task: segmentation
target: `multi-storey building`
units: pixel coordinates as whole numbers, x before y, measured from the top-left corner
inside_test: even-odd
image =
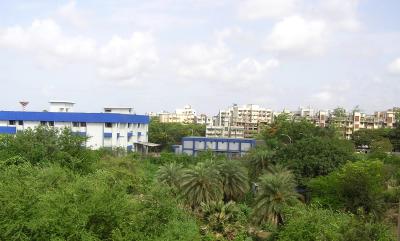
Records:
[[[158,114],[161,123],[185,123],[183,124],[195,123],[196,119],[196,112],[190,105],[186,105],[183,109],[176,109],[174,113],[164,112]]]
[[[132,113],[132,108],[120,107],[104,108],[104,113],[89,113],[73,112],[74,103],[62,101],[51,101],[49,111],[38,112],[26,111],[0,111],[0,134],[14,134],[29,128],[34,128],[38,126],[47,126],[55,128],[70,128],[74,134],[88,137],[86,144],[87,147],[92,149],[107,148],[115,148],[119,147],[131,151],[145,151],[148,143],[148,131],[149,117],[144,115],[137,115]]]
[[[372,115],[368,115],[359,111],[354,111],[343,116],[334,116],[332,113],[327,120],[328,124],[337,127],[341,131],[343,135],[346,139],[350,139],[353,133],[361,129],[370,129],[389,128],[393,128],[396,122],[395,115],[395,111],[391,110],[376,112]]]
[[[272,110],[263,108],[257,105],[250,104],[246,105],[239,106],[235,104],[226,110],[220,110],[216,118],[215,126],[220,127],[228,127],[228,130],[240,130],[242,127],[244,130],[244,138],[255,136],[254,135],[259,132],[261,126],[267,124],[272,123],[273,119],[273,114]]]

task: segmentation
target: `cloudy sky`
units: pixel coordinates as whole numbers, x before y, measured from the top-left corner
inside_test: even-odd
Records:
[[[92,0],[60,1],[48,0],[38,1],[0,0],[0,81],[1,85],[0,108],[4,110],[20,109],[18,100],[30,100],[29,110],[41,110],[47,107],[47,100],[69,100],[77,102],[76,109],[82,111],[100,111],[103,106],[133,106],[138,113],[166,110],[170,111],[190,103],[198,112],[215,114],[218,110],[234,103],[242,104],[249,103],[257,104],[277,110],[287,108],[295,110],[300,106],[311,106],[324,109],[342,106],[350,109],[359,104],[363,111],[384,110],[400,104],[400,1],[394,0],[156,0],[137,1],[129,0],[108,1]]]

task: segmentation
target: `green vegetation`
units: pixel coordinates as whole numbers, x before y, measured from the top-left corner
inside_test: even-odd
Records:
[[[169,151],[171,150],[171,146],[181,142],[182,137],[189,136],[205,136],[205,125],[192,124],[170,123],[160,123],[159,118],[152,118],[149,125],[149,141],[154,143],[161,144],[161,150],[165,150]]]
[[[353,140],[344,140],[336,135],[336,130],[317,127],[305,121],[293,121],[283,117],[267,128],[258,137],[265,139],[265,145],[260,145],[243,158],[233,160],[205,151],[194,157],[163,152],[158,156],[142,156],[133,153],[127,154],[120,150],[102,150],[92,151],[85,148],[86,139],[67,130],[58,130],[43,127],[21,132],[14,136],[0,136],[0,240],[162,240],[241,241],[272,240],[279,241],[294,240],[389,241],[394,240],[400,196],[400,157],[388,152],[391,147],[395,149],[399,139],[399,129],[357,132]],[[151,128],[152,142],[162,143],[164,150],[179,141],[181,137],[203,129],[195,130],[188,125],[162,124],[153,119]],[[354,147],[361,144],[371,146],[370,154],[356,153]]]

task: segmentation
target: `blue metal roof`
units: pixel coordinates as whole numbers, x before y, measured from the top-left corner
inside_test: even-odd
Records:
[[[34,112],[12,111],[0,111],[0,120],[6,121],[11,120],[34,121],[44,121],[67,122],[77,122],[100,123],[104,123],[108,122],[113,123],[132,123],[149,124],[149,116],[143,115],[124,114],[112,113],[89,113],[67,112]]]

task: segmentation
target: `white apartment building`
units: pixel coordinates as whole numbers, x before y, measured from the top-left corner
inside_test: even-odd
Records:
[[[192,109],[191,105],[187,105],[182,109],[176,109],[174,113],[164,112],[158,114],[161,123],[185,123],[183,124],[195,123],[196,119],[196,110]]]
[[[19,131],[40,126],[47,126],[57,128],[71,128],[72,132],[76,134],[88,137],[86,144],[87,147],[92,149],[107,148],[115,148],[119,147],[129,151],[146,151],[148,142],[148,131],[149,117],[145,115],[139,115],[133,114],[132,108],[126,107],[114,107],[104,108],[104,113],[89,113],[73,112],[74,103],[65,101],[51,101],[49,111],[38,112],[26,111],[0,111],[0,134],[15,134]]]
[[[220,110],[216,118],[214,129],[215,129],[215,126],[220,127],[228,127],[229,130],[239,130],[243,127],[243,137],[251,137],[259,131],[261,126],[263,125],[272,123],[273,119],[273,113],[271,109],[262,108],[258,105],[248,104],[239,106],[235,104],[226,110]],[[209,132],[211,137],[211,126]]]

